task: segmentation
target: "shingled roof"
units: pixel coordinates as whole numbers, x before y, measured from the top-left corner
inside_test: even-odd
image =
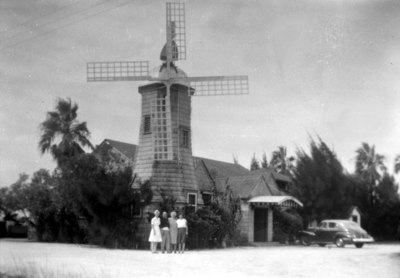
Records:
[[[281,174],[270,168],[262,168],[252,171],[250,171],[249,175],[256,175],[271,174],[274,178],[274,179],[288,182],[292,183],[292,180],[288,176]]]
[[[194,163],[194,164],[195,169],[201,161],[204,162],[205,166],[207,167],[208,171],[213,171],[213,170],[217,171],[218,178],[219,177],[229,177],[236,176],[247,175],[250,171],[244,167],[238,164],[229,163],[205,158],[197,157],[193,157]]]
[[[225,188],[227,182],[234,193],[242,198],[247,198],[256,196],[262,193],[261,195],[274,196],[281,196],[286,195],[278,189],[278,187],[275,181],[270,174],[268,175],[258,175],[250,175],[216,179],[215,182],[218,190],[221,191]]]

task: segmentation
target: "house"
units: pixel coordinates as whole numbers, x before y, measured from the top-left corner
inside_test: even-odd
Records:
[[[212,186],[215,185],[217,190],[223,190],[227,183],[236,196],[241,198],[242,219],[239,225],[242,236],[242,240],[249,243],[256,242],[271,242],[273,237],[273,206],[288,207],[301,207],[302,203],[287,193],[291,183],[290,178],[272,170],[263,168],[255,171],[250,171],[242,166],[237,164],[224,162],[200,157],[192,157],[193,166],[195,174],[195,181],[198,187],[198,192],[194,190],[190,190],[186,191],[187,196],[184,202],[190,204],[196,208],[210,202],[212,197]],[[107,149],[108,152],[119,154],[126,160],[127,165],[134,165],[136,157],[135,152],[139,149],[136,145],[105,139],[96,149],[94,153],[100,153],[102,149]],[[138,213],[135,217],[143,224],[139,226],[139,232],[146,241],[150,228],[147,219],[146,212],[152,211],[147,209]]]
[[[357,206],[353,206],[349,209],[348,214],[348,219],[352,221],[357,223],[360,227],[361,225],[361,218],[362,214],[360,210]]]

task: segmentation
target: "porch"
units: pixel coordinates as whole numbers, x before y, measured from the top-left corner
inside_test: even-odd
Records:
[[[254,243],[271,243],[273,239],[273,206],[288,207],[301,207],[303,206],[301,202],[292,196],[258,196],[245,201],[244,199],[241,204],[242,218],[240,225],[242,240],[251,244]]]

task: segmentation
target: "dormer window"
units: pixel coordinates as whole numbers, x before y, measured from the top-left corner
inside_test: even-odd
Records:
[[[289,184],[286,182],[280,181],[276,181],[279,191],[283,191],[287,192],[289,189]]]

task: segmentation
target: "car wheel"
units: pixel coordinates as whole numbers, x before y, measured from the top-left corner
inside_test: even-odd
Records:
[[[344,241],[342,237],[339,237],[335,239],[335,243],[337,247],[342,248],[346,245],[345,244]]]
[[[327,245],[325,244],[321,243],[317,244],[321,247],[325,247]]]
[[[356,248],[362,248],[364,244],[362,243],[355,243]]]
[[[311,244],[308,237],[307,236],[303,236],[302,235],[301,240],[302,245],[306,246],[310,246]]]

